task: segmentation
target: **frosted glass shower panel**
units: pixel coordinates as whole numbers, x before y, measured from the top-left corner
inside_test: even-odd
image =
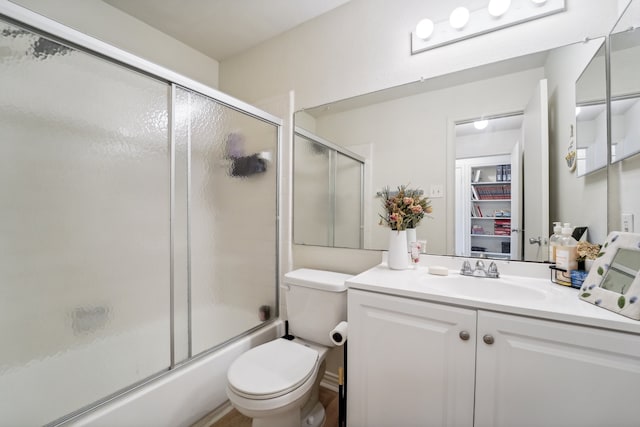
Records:
[[[169,338],[170,252],[169,236],[170,158],[168,131],[168,85],[90,54],[70,48],[0,20],[0,226],[0,343],[0,425],[43,425],[169,367],[170,360]]]
[[[327,246],[333,244],[333,177],[331,165],[332,151],[327,147],[295,133],[294,146],[294,185],[293,192],[294,210],[293,214],[294,222],[294,241],[298,244]]]
[[[275,314],[277,264],[276,249],[277,230],[276,225],[277,153],[278,127],[194,92],[188,92],[190,165],[189,218],[192,354],[195,355],[220,344],[254,327]],[[179,88],[178,95],[182,103],[185,90]]]
[[[341,153],[337,152],[336,157],[335,209],[334,234],[334,247],[361,248],[363,247],[361,242],[363,233],[362,222],[363,215],[362,211],[363,199],[363,163]]]

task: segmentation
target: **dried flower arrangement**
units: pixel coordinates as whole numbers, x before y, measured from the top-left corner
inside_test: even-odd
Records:
[[[378,194],[382,199],[382,204],[384,211],[384,215],[380,213],[380,225],[385,225],[389,227],[393,230],[401,231],[410,228],[415,228],[426,214],[431,214],[433,211],[429,198],[424,196],[422,191],[418,189],[410,189],[405,186],[401,186],[395,191],[391,191],[387,186]]]

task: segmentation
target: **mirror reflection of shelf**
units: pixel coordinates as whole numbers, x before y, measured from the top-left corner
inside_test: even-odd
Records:
[[[512,186],[511,165],[511,155],[484,156],[456,160],[459,178],[456,189],[460,195],[461,205],[466,207],[456,218],[456,229],[460,236],[457,242],[457,253],[464,256],[510,259],[518,259],[511,252],[511,247],[517,248],[518,237],[517,233],[512,234],[512,228],[517,228],[517,218],[512,218],[513,204],[519,195],[511,191],[518,191],[518,186]],[[514,183],[518,182],[517,175],[513,175]]]
[[[472,201],[496,201],[511,200],[511,183],[506,181],[504,182],[494,182],[472,183],[471,185]]]

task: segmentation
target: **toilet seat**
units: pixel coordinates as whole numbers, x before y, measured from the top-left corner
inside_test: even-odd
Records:
[[[238,395],[250,399],[262,400],[275,398],[289,393],[304,384],[315,372],[320,357],[318,351],[309,347],[284,339],[277,339],[254,348],[244,353],[234,361],[228,371],[228,386]]]

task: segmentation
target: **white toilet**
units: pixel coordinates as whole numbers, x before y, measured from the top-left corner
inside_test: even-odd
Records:
[[[325,357],[329,347],[335,346],[330,339],[330,331],[339,323],[347,319],[347,293],[346,280],[352,276],[339,273],[308,269],[299,269],[286,274],[280,290],[285,299],[289,324],[289,333],[294,339],[279,338],[251,349],[240,356],[231,365],[227,374],[227,394],[232,405],[241,413],[252,418],[252,427],[321,427],[325,421],[324,409],[318,399],[319,385],[325,370]]]

